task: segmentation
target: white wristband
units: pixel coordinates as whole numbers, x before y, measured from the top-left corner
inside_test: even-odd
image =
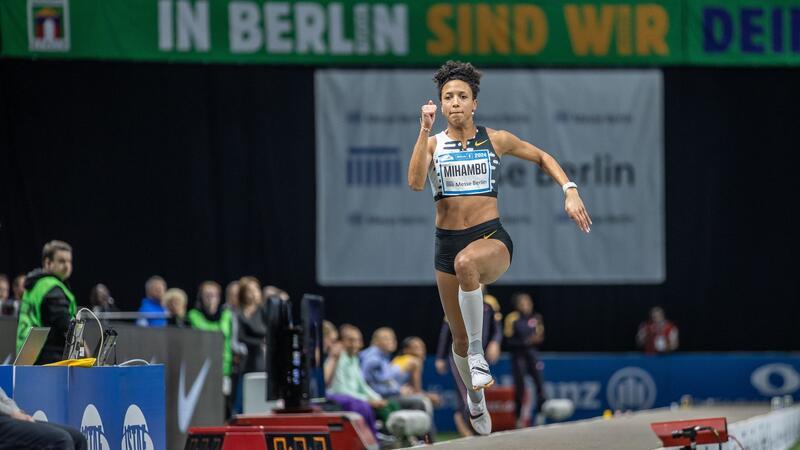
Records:
[[[566,195],[568,189],[573,188],[577,189],[577,184],[573,182],[568,182],[563,185],[562,186],[563,193]]]

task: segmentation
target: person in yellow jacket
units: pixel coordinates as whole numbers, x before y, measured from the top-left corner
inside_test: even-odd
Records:
[[[45,244],[42,254],[42,268],[33,271],[27,275],[19,316],[16,344],[18,353],[25,341],[32,327],[51,327],[50,332],[43,348],[36,362],[37,365],[55,362],[62,359],[67,334],[71,318],[75,316],[77,308],[75,297],[66,283],[72,273],[72,247],[65,242],[54,240]]]

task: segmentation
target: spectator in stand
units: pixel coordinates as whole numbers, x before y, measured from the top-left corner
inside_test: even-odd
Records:
[[[86,439],[78,429],[47,422],[38,422],[21,410],[14,401],[7,396],[4,390],[0,387],[0,449],[31,449],[86,450],[88,446]]]
[[[259,372],[265,371],[266,365],[265,353],[266,349],[266,336],[268,331],[264,320],[262,308],[263,302],[260,282],[255,277],[247,276],[241,279],[239,283],[239,310],[237,316],[239,324],[239,340],[247,347],[247,354],[242,373]]]
[[[636,342],[639,347],[643,347],[645,354],[662,354],[672,352],[677,350],[679,345],[679,332],[677,327],[670,321],[665,318],[664,310],[661,307],[657,306],[650,309],[650,319],[640,324],[636,337]]]
[[[272,285],[269,285],[263,288],[263,298],[266,299],[272,297],[277,297],[284,301],[288,301],[290,298],[289,294],[284,290]]]
[[[0,301],[4,301],[10,298],[10,284],[7,275],[0,273]]]
[[[326,319],[323,323],[323,350],[326,357],[323,366],[323,371],[326,388],[326,398],[345,411],[349,411],[357,413],[361,415],[377,440],[382,441],[385,437],[379,434],[376,427],[376,417],[372,407],[369,401],[363,398],[359,398],[340,392],[338,393],[330,391],[338,366],[341,355],[346,352],[345,348],[342,343],[338,338],[339,334],[334,325]],[[350,344],[351,349],[355,349],[351,340]],[[380,405],[380,403],[372,403],[376,405]],[[341,385],[338,388],[343,389]]]
[[[4,274],[0,273],[0,316],[7,316],[14,315],[16,308],[14,308],[14,300],[10,298],[10,285],[8,277]]]
[[[179,288],[169,288],[164,294],[162,298],[163,303],[166,310],[170,316],[167,320],[168,326],[187,327],[186,319],[188,299],[186,292]]]
[[[323,377],[326,388],[331,384],[336,369],[336,365],[339,357],[344,348],[340,340],[338,331],[333,323],[327,320],[323,320],[323,352],[325,356],[325,361],[323,365]]]
[[[233,312],[237,311],[239,307],[239,287],[240,283],[239,280],[234,280],[229,283],[226,287],[225,294],[225,303],[228,308]]]
[[[427,350],[424,342],[420,337],[412,336],[404,339],[400,346],[400,354],[391,361],[393,365],[410,374],[410,380],[408,384],[412,393],[426,396],[434,406],[439,406],[441,399],[437,393],[423,391],[422,383],[425,360],[427,356]]]
[[[145,285],[145,291],[146,295],[142,300],[139,312],[144,313],[165,313],[166,311],[162,303],[162,299],[167,289],[167,282],[161,277],[156,275],[149,278]],[[167,322],[166,318],[156,319],[141,318],[137,320],[137,325],[141,326],[160,327],[166,326]]]
[[[385,422],[390,414],[399,409],[399,405],[388,401],[372,389],[366,381],[360,367],[359,352],[363,346],[363,337],[361,331],[355,326],[348,324],[343,324],[339,330],[343,349],[336,362],[332,380],[327,390],[328,395],[343,394],[366,402],[375,410],[377,417]],[[369,416],[364,411],[361,416]]]
[[[14,279],[14,285],[10,286],[9,280],[6,275],[0,273],[0,316],[11,316],[16,317],[18,314],[22,296],[24,291],[24,275],[19,276]],[[23,286],[17,287],[18,280],[21,280]],[[15,295],[19,291],[19,296]]]
[[[527,426],[521,414],[523,397],[526,389],[524,378],[526,374],[530,375],[534,381],[536,392],[536,414],[540,414],[545,401],[544,388],[537,348],[544,341],[544,325],[542,316],[538,313],[534,313],[534,306],[532,297],[528,293],[519,292],[512,295],[512,303],[516,309],[505,318],[504,327],[505,342],[511,353],[511,363],[515,389],[515,415],[517,419],[517,429]]]
[[[116,306],[108,288],[103,284],[101,283],[96,285],[91,289],[89,298],[94,314],[112,312],[118,312],[119,310]]]
[[[475,433],[470,424],[465,400],[467,392],[452,356],[452,338],[447,319],[444,317],[438,342],[435,366],[439,374],[445,374],[449,362],[450,369],[458,390],[456,409],[454,413],[454,422],[459,433],[463,436],[471,436]],[[500,344],[502,340],[502,318],[499,303],[495,297],[487,293],[486,286],[482,285],[484,293],[483,300],[483,332],[482,341],[486,359],[489,364],[494,364],[500,356]]]
[[[417,394],[409,384],[411,380],[411,374],[402,370],[396,366],[391,364],[391,355],[397,350],[397,342],[395,333],[390,327],[381,327],[374,332],[372,337],[371,346],[361,352],[360,357],[361,370],[368,384],[377,392],[387,399],[395,400],[402,408],[421,410],[429,414],[432,419],[433,411],[432,401],[423,394]]]
[[[24,287],[26,279],[26,275],[21,274],[14,278],[12,287],[13,293],[13,299],[17,301],[21,301],[24,293]]]

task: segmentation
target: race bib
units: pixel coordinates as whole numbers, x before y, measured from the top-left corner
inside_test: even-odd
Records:
[[[443,154],[437,157],[436,164],[442,183],[442,194],[446,196],[451,195],[479,194],[492,191],[490,155],[488,150],[473,150],[469,151],[454,152]]]

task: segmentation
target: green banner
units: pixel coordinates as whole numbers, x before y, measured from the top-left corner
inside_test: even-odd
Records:
[[[2,36],[2,57],[32,57],[238,63],[315,64],[389,64],[393,65],[438,64],[449,58],[462,58],[484,65],[590,65],[663,64],[683,62],[683,0],[629,1],[620,2],[551,0],[531,1],[449,1],[411,0],[400,1],[354,0],[336,1],[190,0],[1,0],[0,5],[0,32]]]
[[[688,13],[687,35],[688,48],[686,58],[688,64],[740,65],[800,65],[800,0],[738,0],[710,1],[690,0],[687,5]]]

